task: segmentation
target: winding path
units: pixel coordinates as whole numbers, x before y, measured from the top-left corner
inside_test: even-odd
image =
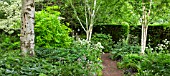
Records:
[[[102,55],[102,59],[103,63],[102,63],[104,67],[103,72],[103,76],[123,76],[123,71],[118,69],[117,66],[116,62],[117,64],[117,62],[110,59],[109,57],[109,53],[106,53]]]

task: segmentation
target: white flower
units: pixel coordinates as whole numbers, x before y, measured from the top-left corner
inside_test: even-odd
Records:
[[[102,48],[104,48],[99,41],[96,45],[100,48],[104,49]]]
[[[6,2],[4,2],[4,5],[8,5],[8,3]]]

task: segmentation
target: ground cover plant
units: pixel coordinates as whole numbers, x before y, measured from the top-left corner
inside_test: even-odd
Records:
[[[170,40],[169,36],[170,30],[169,24],[170,26],[170,4],[169,0],[0,0],[0,69],[0,75],[5,76],[103,76],[116,76],[123,75],[122,72],[126,76],[170,76]],[[118,68],[122,70],[118,70]]]
[[[16,50],[20,48],[19,36],[15,35],[11,35],[3,32],[0,34],[0,49],[5,51],[8,50]]]
[[[124,40],[120,40],[120,42],[116,42],[118,43],[113,45],[113,50],[111,52],[111,59],[116,60],[122,60],[123,57],[127,54],[139,53],[140,51],[140,46],[136,45],[131,44],[133,45],[129,44],[127,44],[125,40],[123,39]]]
[[[157,51],[154,51],[154,49],[150,47],[148,48],[147,49],[146,53],[145,55],[141,55],[139,51],[140,51],[140,50],[139,46],[135,45],[134,47],[134,45],[126,44],[120,44],[119,42],[115,45],[118,47],[114,48],[114,49],[111,53],[111,59],[119,61],[117,64],[118,64],[118,68],[123,69],[124,69],[124,74],[128,76],[134,75],[137,76],[159,76],[163,75],[168,76],[170,74],[169,70],[170,70],[169,64],[170,66],[170,57],[169,59],[170,54],[168,53],[167,48],[163,48],[162,46],[155,47],[156,50],[157,48]],[[165,39],[164,42],[167,42]],[[121,43],[123,43],[122,41]],[[165,45],[164,47],[166,47]],[[158,50],[159,48],[159,52]],[[132,48],[129,48],[130,47]],[[124,48],[126,49],[123,49]]]
[[[118,63],[119,68],[123,68],[126,70],[123,72],[127,75],[133,75],[131,74],[136,73],[135,75],[138,76],[156,76],[154,75],[159,76],[163,75],[168,76],[170,74],[169,69],[170,71],[170,61],[169,63],[170,59],[170,54],[161,53],[153,52],[149,53],[151,54],[147,54],[143,56],[141,56],[138,54],[128,54],[124,56],[122,61]]]
[[[20,53],[20,51],[19,50],[6,52],[2,51],[0,52],[4,53],[0,55],[1,56],[0,61],[1,61],[0,68],[1,66],[0,73],[2,75],[29,75],[29,76],[33,75],[37,75],[41,76],[41,75],[45,76],[54,75],[69,76],[71,75],[78,76],[82,75],[87,76],[97,75],[101,76],[102,74],[101,70],[102,72],[101,58],[100,56],[102,52],[102,47],[100,43],[96,44],[89,44],[84,40],[81,41],[77,41],[73,43],[71,48],[64,48],[52,49],[40,48],[35,51],[36,52],[36,56],[34,57],[23,57],[19,55]]]

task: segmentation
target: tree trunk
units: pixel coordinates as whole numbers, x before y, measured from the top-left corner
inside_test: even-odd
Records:
[[[88,42],[89,38],[89,31],[87,29],[86,34],[86,39]]]
[[[147,37],[148,23],[149,18],[152,4],[152,0],[150,0],[150,7],[147,13],[145,5],[144,2],[144,0],[143,1],[143,10],[142,23],[142,30],[141,43],[141,54],[144,54],[145,52],[146,43]]]
[[[93,28],[93,24],[91,24],[89,28],[89,36],[88,41],[91,41],[92,33]]]
[[[78,15],[77,16],[77,12],[73,4],[72,5],[72,0],[69,0],[73,9],[74,13],[75,13],[76,17],[78,20],[81,26],[86,33],[86,39],[87,41],[91,41],[92,34],[94,22],[95,22],[95,15],[98,9],[96,9],[96,6],[97,0],[94,0],[94,4],[93,7],[89,6],[88,2],[89,4],[89,0],[85,0],[85,7],[84,5],[85,10],[86,24],[85,22],[86,26],[86,30],[85,27],[84,28],[83,24],[80,19]]]
[[[22,0],[22,9],[21,20],[22,24],[21,25],[21,32],[20,37],[21,47],[22,55],[26,56],[28,54],[31,56],[35,55],[34,50],[34,45],[35,47],[34,40],[35,35],[34,32],[34,17],[35,11],[34,0]]]
[[[141,54],[144,54],[146,44],[145,40],[146,42],[146,38],[147,32],[146,34],[147,30],[146,32],[146,25],[147,27],[146,23],[147,19],[146,21],[146,15],[145,6],[143,6],[143,10],[142,23],[142,30],[141,43]]]

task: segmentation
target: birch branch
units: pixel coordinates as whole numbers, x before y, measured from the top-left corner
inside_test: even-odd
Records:
[[[71,4],[72,7],[77,19],[78,19],[79,22],[84,31],[86,32],[86,30],[83,25],[78,15],[77,14],[75,7],[73,5],[71,0],[69,0]]]
[[[151,12],[152,4],[152,0],[150,0],[150,4],[149,11],[147,17],[148,15],[148,19],[149,21],[149,17]],[[149,22],[148,21],[148,23],[149,23]]]
[[[85,11],[86,23],[86,29],[88,29],[88,23],[87,10],[87,4],[88,0],[85,0]]]
[[[91,9],[88,3],[87,3],[88,13],[89,20],[91,20]],[[88,2],[88,0],[86,0],[87,2]]]
[[[94,0],[94,7],[92,8],[94,8],[92,13],[91,16],[91,26],[94,26],[92,24],[94,23],[94,19],[96,7],[96,0]]]
[[[100,7],[100,5],[99,5],[96,10],[96,14],[97,13]],[[93,20],[96,21],[96,19]],[[101,2],[100,3],[101,5]],[[96,15],[95,14],[95,16],[96,16]]]
[[[152,0],[150,0],[150,6],[148,14],[148,18],[150,15],[150,13],[152,4]]]

